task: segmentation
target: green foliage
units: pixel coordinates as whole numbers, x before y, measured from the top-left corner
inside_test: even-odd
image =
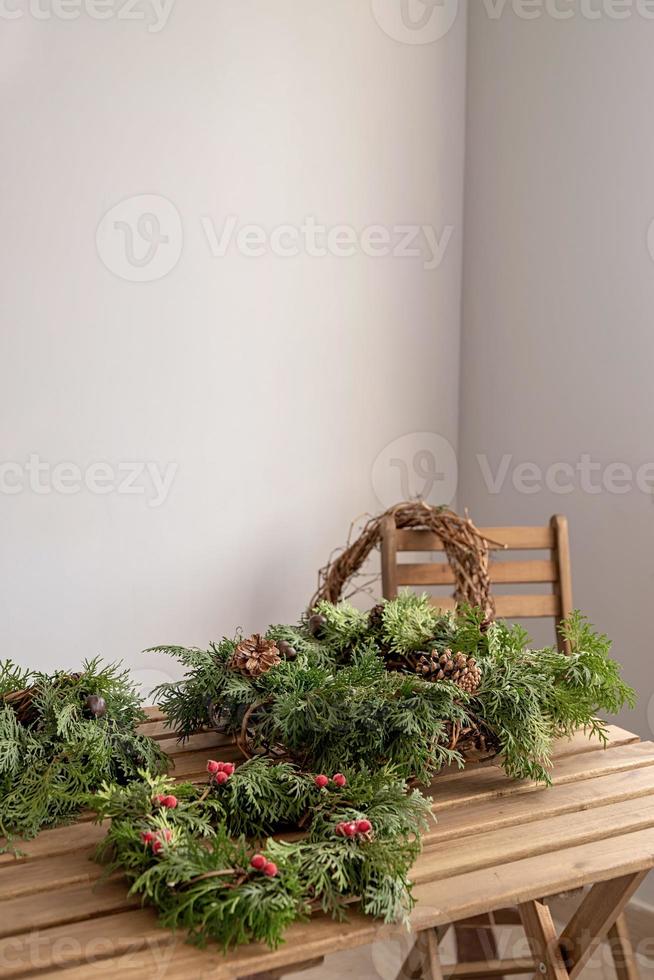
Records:
[[[104,665],[97,658],[84,663],[81,673],[69,675],[62,672],[48,674],[22,670],[10,661],[0,662],[0,834],[10,838],[16,835],[32,837],[41,829],[72,818],[84,803],[89,792],[106,780],[127,781],[143,768],[162,769],[164,757],[155,742],[136,732],[136,726],[145,719],[138,697],[126,671],[116,664]],[[33,706],[26,721],[21,721],[12,705],[2,701],[6,695],[30,688]],[[104,717],[95,720],[84,708],[87,695],[100,695],[108,707]]]
[[[553,648],[532,651],[524,648],[525,633],[519,628],[496,622],[488,630],[479,651],[484,680],[472,708],[497,735],[503,755],[503,764],[510,776],[548,781],[552,741],[558,737],[570,736],[580,728],[602,738],[606,726],[596,715],[601,711],[615,713],[625,705],[633,707],[635,700],[634,692],[621,680],[619,665],[609,657],[610,643],[604,635],[596,633],[579,612],[574,612],[562,626],[562,635],[570,641],[571,655],[566,655]]]
[[[143,780],[127,787],[105,786],[92,800],[100,819],[111,818],[111,826],[97,856],[108,865],[108,871],[123,870],[131,881],[131,893],[138,894],[157,908],[163,925],[186,929],[191,939],[203,945],[210,938],[226,947],[251,941],[263,941],[272,947],[278,945],[288,924],[318,908],[341,918],[352,899],[359,898],[363,911],[390,922],[405,916],[411,907],[409,871],[420,849],[419,836],[431,817],[429,802],[416,791],[409,792],[393,770],[351,773],[346,787],[317,788],[313,776],[289,765],[260,759],[244,763],[223,787],[214,782],[204,790],[189,784],[174,787],[171,780],[142,773]],[[369,818],[374,831],[348,840],[334,832],[339,821]],[[250,858],[257,851],[276,864],[279,872],[272,879],[250,867]],[[170,832],[170,839],[156,855],[141,836],[147,832]],[[165,809],[155,802],[156,795],[174,792],[178,802],[174,809]],[[285,833],[289,827],[303,827],[306,837]],[[266,835],[281,832],[274,840]]]
[[[407,592],[399,596],[396,600],[384,604],[382,629],[384,641],[392,651],[403,653],[427,649],[431,649],[437,636],[452,623],[451,617],[445,615],[427,601],[426,597]]]
[[[384,604],[377,621],[350,606],[321,603],[317,609],[327,621],[317,641],[304,625],[271,627],[267,637],[291,642],[299,654],[293,662],[283,662],[253,681],[226,667],[236,641],[227,640],[207,651],[172,650],[189,669],[182,683],[162,685],[156,693],[183,738],[214,721],[208,706],[213,704],[227,720],[226,730],[238,731],[247,706],[258,706],[252,718],[253,750],[265,754],[273,746],[282,746],[305,767],[329,770],[344,767],[395,765],[400,775],[427,781],[446,764],[464,764],[460,755],[449,748],[452,725],[478,727],[500,748],[502,765],[510,776],[547,782],[553,740],[582,728],[601,737],[606,725],[596,717],[599,712],[615,713],[625,704],[633,704],[633,693],[620,677],[620,667],[609,657],[610,643],[575,612],[562,627],[573,651],[568,658],[553,647],[535,651],[528,649],[528,637],[520,627],[498,622],[488,626],[480,609],[462,608],[455,613],[440,613],[425,596],[407,594]],[[482,685],[473,697],[448,681],[428,682],[408,669],[399,672],[387,671],[387,662],[421,651],[442,653],[446,649],[475,657],[482,670]]]

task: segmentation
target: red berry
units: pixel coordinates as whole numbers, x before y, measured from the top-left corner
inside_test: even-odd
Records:
[[[155,834],[151,831],[142,831],[141,834],[141,839],[143,843],[148,844],[155,839]]]
[[[344,829],[345,824],[344,823],[340,823],[336,825],[334,829],[336,834],[340,836],[345,836]]]
[[[314,782],[317,787],[321,789],[327,786],[329,782],[328,776],[322,774],[315,776]]]
[[[230,762],[222,764],[222,771],[229,776],[233,775],[235,771],[235,764]]]
[[[267,862],[263,869],[264,874],[269,877],[275,877],[278,873],[278,869],[275,863],[271,862]]]
[[[166,842],[170,842],[172,839],[172,832],[170,829],[166,828],[164,829],[163,829],[161,833],[163,837]]]
[[[154,854],[159,854],[163,848],[163,843],[159,840],[155,840],[152,844],[152,850]]]
[[[208,760],[206,768],[208,773],[215,774],[220,771],[222,765],[218,762],[213,760]]]
[[[347,823],[343,824],[343,832],[345,836],[349,837],[353,837],[357,832],[357,827],[356,823],[352,822]]]
[[[177,807],[178,803],[177,798],[173,795],[167,795],[161,799],[161,803],[165,808],[173,809]]]
[[[358,833],[364,834],[369,833],[372,829],[372,825],[370,821],[366,819],[361,819],[356,822],[356,829]]]
[[[334,774],[333,779],[334,783],[339,787],[344,787],[347,783],[347,779],[341,772]]]
[[[215,776],[215,782],[220,785],[225,784],[229,778],[228,774],[223,771],[218,771]]]
[[[153,804],[161,805],[162,803],[165,798],[162,794],[158,794],[154,796],[152,800]]]
[[[262,854],[256,854],[251,858],[250,863],[251,867],[258,871],[264,870],[267,864],[267,859]]]

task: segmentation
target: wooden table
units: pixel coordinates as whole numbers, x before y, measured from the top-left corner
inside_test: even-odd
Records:
[[[654,862],[654,745],[613,726],[607,750],[581,736],[556,746],[553,788],[543,789],[528,782],[510,782],[496,765],[488,765],[440,775],[431,789],[438,823],[425,838],[424,849],[413,871],[417,904],[411,924],[420,933],[427,975],[440,976],[432,927],[516,905],[531,936],[533,959],[522,964],[540,977],[564,980],[576,977]],[[154,911],[127,897],[125,882],[119,878],[99,883],[101,869],[89,859],[104,830],[88,817],[71,826],[48,831],[24,845],[25,858],[0,855],[0,976],[4,978],[55,976],[61,980],[97,978],[233,978],[259,973],[281,975],[297,964],[343,949],[364,945],[390,934],[388,927],[355,912],[345,924],[320,915],[289,929],[286,943],[274,953],[261,946],[242,947],[225,957],[214,947],[201,952],[158,926]],[[235,758],[234,751],[215,733],[199,734],[182,747],[171,737],[160,714],[152,711],[145,730],[160,740],[174,760],[175,777],[203,781],[207,757]],[[538,899],[589,884],[594,887],[563,933],[568,960],[562,958],[547,907]],[[633,965],[626,964],[621,980],[636,976]]]

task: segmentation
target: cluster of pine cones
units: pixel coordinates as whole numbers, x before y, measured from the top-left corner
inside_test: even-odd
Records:
[[[393,654],[387,661],[387,668],[391,670],[414,673],[429,681],[449,681],[455,684],[462,690],[473,695],[479,688],[482,678],[482,672],[474,657],[460,652],[454,654],[449,649],[440,654],[437,649],[430,652],[421,651],[404,654]]]
[[[465,692],[473,694],[478,690],[482,677],[481,669],[477,664],[475,658],[460,652],[455,654],[446,649],[441,655],[436,651],[408,655],[413,659],[412,667],[416,674],[420,674],[430,681],[440,681],[447,680],[454,683]]]
[[[464,691],[473,695],[478,690],[482,679],[482,672],[474,657],[460,652],[455,654],[447,648],[440,654],[438,650],[413,652],[401,654],[385,649],[381,637],[383,622],[384,604],[378,604],[371,609],[368,615],[368,621],[371,632],[376,635],[386,659],[386,666],[390,670],[414,673],[429,681],[451,681]]]

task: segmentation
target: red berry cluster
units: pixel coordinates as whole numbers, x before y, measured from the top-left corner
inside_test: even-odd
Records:
[[[165,843],[170,843],[172,839],[172,831],[166,828],[160,831],[145,831],[141,833],[141,839],[146,846],[150,846],[155,855],[159,854],[163,848]]]
[[[336,825],[335,831],[336,835],[352,838],[356,836],[368,836],[373,829],[370,821],[366,819],[360,819],[360,820],[348,822],[342,822]]]
[[[213,778],[213,782],[219,785],[224,785],[233,774],[235,770],[235,763],[209,760],[206,767],[207,771]]]
[[[268,860],[263,854],[255,854],[251,859],[250,864],[253,869],[261,872],[268,877],[275,877],[278,873],[277,865],[273,862]]]
[[[347,785],[347,779],[342,773],[338,772],[332,776],[332,781],[337,787],[342,788]],[[323,774],[315,776],[314,782],[317,787],[321,789],[327,787],[330,781],[329,777]]]
[[[157,804],[165,808],[172,809],[176,808],[178,804],[177,798],[173,795],[167,795],[159,794],[153,797],[153,803]]]

